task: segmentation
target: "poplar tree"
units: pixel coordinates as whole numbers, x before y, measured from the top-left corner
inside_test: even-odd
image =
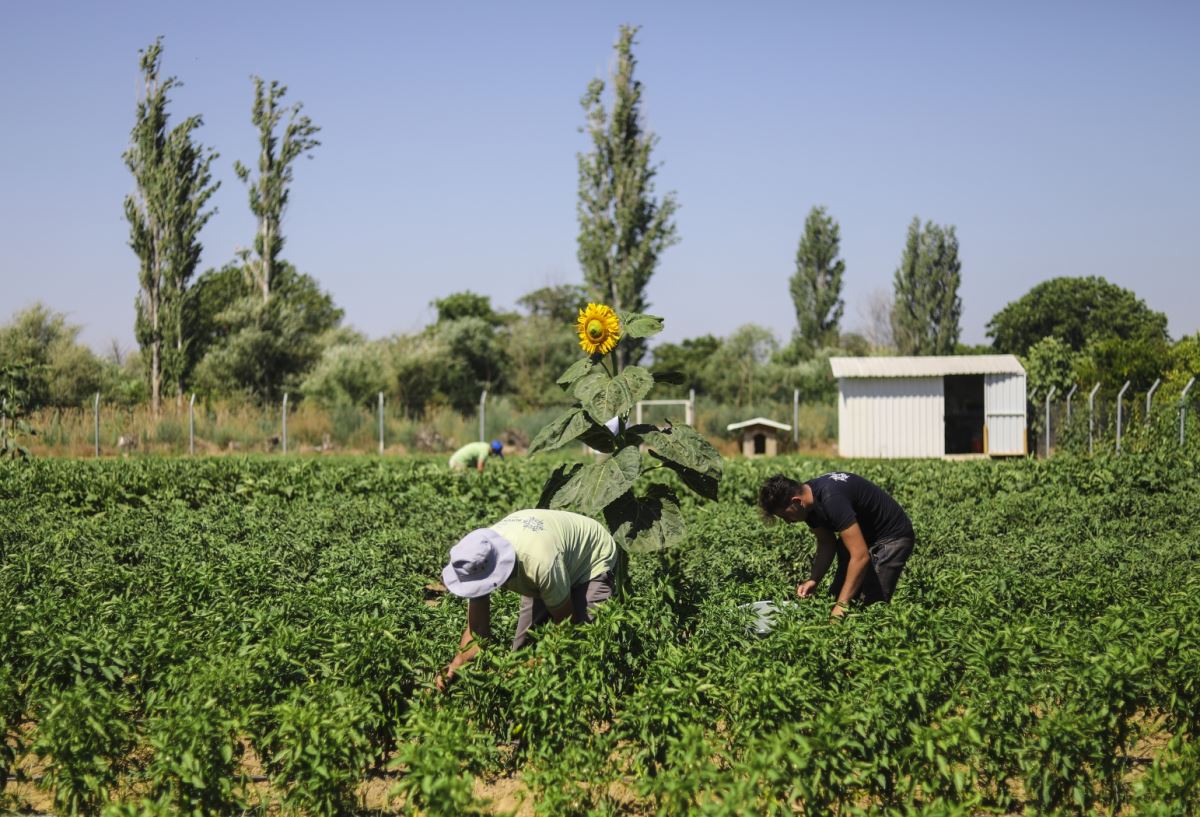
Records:
[[[659,139],[643,127],[641,112],[642,83],[634,78],[636,60],[632,51],[638,27],[622,25],[615,48],[617,60],[612,78],[612,111],[603,106],[604,80],[597,78],[590,83],[580,102],[586,113],[585,131],[592,139],[592,152],[578,155],[579,181],[578,218],[579,222],[578,255],[590,297],[620,312],[643,312],[648,307],[644,291],[655,270],[661,252],[678,241],[672,217],[678,207],[673,193],[667,193],[659,203],[653,195],[657,167],[651,164],[650,156]],[[616,349],[618,368],[638,361],[645,352],[644,341],[631,339],[620,343]]]
[[[268,302],[284,241],[281,224],[288,203],[293,173],[293,162],[302,155],[311,156],[311,151],[321,143],[313,137],[320,129],[305,115],[301,115],[302,104],[298,102],[290,106],[280,107],[288,88],[275,81],[267,83],[255,75],[255,95],[251,119],[259,131],[260,147],[257,178],[251,181],[251,170],[239,161],[234,164],[235,173],[249,188],[250,207],[257,220],[257,230],[254,245],[255,259],[247,259],[246,268],[254,289],[261,293],[262,303]],[[276,132],[286,115],[287,119],[280,135]]]
[[[961,265],[958,255],[958,243],[954,226],[942,227],[929,221],[922,230],[919,218],[915,217],[909,227],[901,262],[894,275],[894,302],[892,314],[893,336],[899,353],[903,355],[940,355],[953,354],[960,334],[961,299],[958,292],[961,281]]]
[[[811,350],[837,342],[844,305],[841,295],[845,262],[838,257],[840,250],[840,228],[823,207],[813,207],[807,216],[795,259],[796,271],[790,279],[790,291],[795,307],[800,340]]]
[[[130,225],[130,245],[139,259],[139,291],[136,301],[135,333],[146,360],[153,414],[160,413],[163,383],[174,381],[177,395],[182,395],[187,327],[183,325],[183,302],[188,280],[194,273],[202,250],[197,235],[214,212],[203,208],[220,183],[212,183],[210,167],[217,154],[193,141],[193,132],[203,124],[200,116],[191,116],[168,131],[169,91],[182,84],[174,77],[160,77],[161,38],[139,54],[143,83],[129,148],[123,157],[134,178],[135,191],[124,199],[124,210]]]

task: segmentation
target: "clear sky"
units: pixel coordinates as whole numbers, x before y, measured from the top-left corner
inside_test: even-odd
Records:
[[[121,207],[132,181],[122,161],[137,102],[138,50],[164,35],[164,72],[182,80],[170,110],[176,119],[201,113],[200,141],[217,148],[218,213],[204,230],[202,269],[223,264],[252,240],[255,225],[232,163],[257,161],[251,74],[282,81],[320,127],[323,144],[296,168],[283,255],[331,291],[349,323],[372,338],[419,329],[433,318],[430,300],[464,288],[486,293],[501,308],[540,285],[581,281],[576,255],[577,152],[588,149],[579,100],[590,78],[607,73],[619,23],[639,23],[638,76],[645,85],[645,124],[658,135],[659,190],[677,192],[680,243],[666,252],[648,290],[653,312],[666,316],[668,341],[760,322],[785,339],[796,324],[787,286],[804,217],[822,203],[840,224],[846,271],[844,329],[855,330],[872,291],[889,290],[912,216],[957,226],[963,268],[963,341],[984,343],[984,324],[1002,306],[1051,276],[1103,275],[1167,314],[1172,337],[1200,331],[1200,3],[629,2],[75,2],[2,0],[0,21],[0,322],[39,299],[84,326],[83,340],[97,348],[132,345],[137,269]]]

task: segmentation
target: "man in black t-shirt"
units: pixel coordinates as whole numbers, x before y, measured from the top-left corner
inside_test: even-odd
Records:
[[[833,617],[842,617],[853,599],[858,598],[868,603],[890,600],[901,572],[913,548],[915,537],[911,521],[901,506],[888,494],[865,478],[847,472],[834,472],[800,483],[782,475],[771,476],[762,486],[759,493],[759,505],[765,515],[779,518],[789,523],[806,522],[817,538],[817,549],[813,561],[811,577],[797,586],[797,596],[810,597],[836,556],[837,568],[831,589],[836,602],[832,612]]]

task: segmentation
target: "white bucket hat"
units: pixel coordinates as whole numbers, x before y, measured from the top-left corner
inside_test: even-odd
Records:
[[[512,544],[497,532],[489,528],[480,528],[469,533],[450,549],[449,562],[442,571],[443,582],[450,592],[460,597],[473,598],[488,594],[505,582],[512,573],[516,558]]]

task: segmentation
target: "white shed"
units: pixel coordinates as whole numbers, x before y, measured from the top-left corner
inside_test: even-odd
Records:
[[[940,457],[952,454],[1024,455],[1027,451],[1025,370],[1014,355],[967,355],[954,356],[830,358],[830,363],[839,387],[839,454],[850,457]]]

